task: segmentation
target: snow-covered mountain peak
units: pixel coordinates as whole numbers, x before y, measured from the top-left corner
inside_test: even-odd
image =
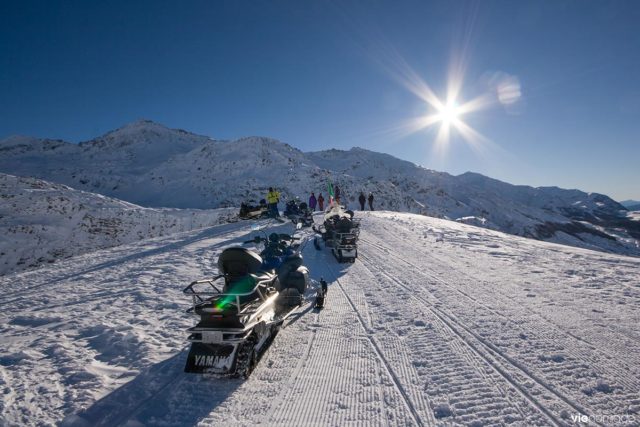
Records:
[[[139,120],[107,133],[102,136],[89,141],[82,142],[79,146],[90,147],[105,150],[113,150],[128,147],[138,146],[145,151],[150,149],[157,150],[166,150],[170,152],[187,152],[194,148],[211,140],[209,137],[201,136],[179,129],[171,129],[158,123],[148,120]]]
[[[96,158],[102,159],[102,166],[108,166],[107,174],[128,175],[132,173],[139,176],[168,161],[179,155],[183,155],[204,145],[210,144],[214,142],[211,138],[191,133],[178,129],[171,129],[157,123],[147,120],[140,120],[124,126],[95,139],[81,143],[80,147],[83,152],[82,156],[84,161]],[[108,185],[112,187],[121,187],[127,182],[116,182]],[[94,177],[101,181],[105,180],[104,173],[99,177]]]
[[[411,173],[420,168],[411,162],[396,158],[390,155],[383,153],[379,153],[358,147],[354,147],[349,150],[344,150],[332,149],[310,153],[306,153],[316,164],[325,169],[339,171],[342,173],[362,178],[368,178],[388,179],[398,174]]]
[[[139,133],[155,132],[158,133],[171,133],[173,130],[162,124],[146,119],[140,119],[124,125],[114,130],[108,132],[103,136],[113,136],[117,135],[122,136],[134,136]]]

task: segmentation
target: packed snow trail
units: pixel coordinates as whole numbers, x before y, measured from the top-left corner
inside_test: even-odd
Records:
[[[217,255],[226,247],[239,244],[251,235],[250,222],[241,222],[137,243],[81,256],[41,269],[1,278],[0,381],[3,390],[0,424],[19,425],[92,425],[254,425],[390,425],[578,425],[577,416],[593,417],[590,425],[636,425],[640,419],[640,335],[636,326],[640,320],[640,259],[606,254],[530,240],[452,222],[408,214],[366,211],[362,216],[358,261],[353,264],[338,264],[328,250],[316,251],[310,243],[303,253],[313,279],[325,278],[330,285],[324,310],[318,311],[308,303],[290,317],[247,381],[182,373],[187,351],[185,329],[194,322],[184,311],[190,303],[180,291],[191,280],[215,274]],[[290,232],[291,226],[264,220],[265,227]]]

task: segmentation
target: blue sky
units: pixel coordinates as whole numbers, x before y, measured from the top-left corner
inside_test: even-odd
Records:
[[[0,138],[17,133],[80,142],[141,118],[223,139],[257,135],[274,137],[306,151],[357,146],[387,153],[431,168],[457,174],[472,170],[513,184],[550,185],[605,193],[617,199],[640,198],[640,31],[640,3],[633,1],[484,1],[480,2],[374,1],[230,1],[42,2],[0,1]],[[520,96],[509,106],[496,102],[460,117],[484,137],[475,150],[455,128],[445,147],[435,153],[434,146],[440,124],[410,134],[404,123],[434,112],[423,99],[407,88],[405,77],[412,72],[440,98],[445,98],[453,69],[465,71],[457,104],[482,96],[495,97],[496,82],[507,81],[518,85]]]

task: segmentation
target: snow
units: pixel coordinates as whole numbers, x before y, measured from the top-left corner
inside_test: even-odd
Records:
[[[214,225],[236,217],[237,209],[197,210],[157,209],[146,208],[96,194],[80,191],[58,184],[52,184],[38,179],[17,177],[0,173],[0,271],[0,275],[36,266],[97,249],[109,247],[147,238]]]
[[[379,211],[355,213],[362,219],[358,260],[353,264],[338,264],[327,250],[317,251],[308,244],[303,253],[313,279],[325,278],[330,285],[325,309],[319,312],[306,305],[293,315],[261,359],[252,376],[246,381],[182,373],[187,351],[185,330],[194,322],[184,311],[190,304],[180,291],[192,280],[215,274],[217,255],[226,247],[239,244],[251,235],[250,223],[238,222],[149,239],[84,254],[33,270],[0,277],[0,384],[4,393],[0,405],[0,425],[128,426],[235,425],[528,425],[572,425],[580,416],[598,418],[618,416],[632,421],[625,425],[637,425],[640,414],[640,332],[640,259],[527,239],[466,224],[407,213]],[[261,221],[268,229],[290,230],[292,225]]]
[[[238,207],[242,201],[257,203],[271,186],[278,188],[284,200],[296,197],[306,200],[311,192],[325,192],[328,180],[338,184],[342,190],[342,202],[353,208],[358,205],[357,198],[361,191],[375,193],[375,208],[416,213],[442,218],[458,218],[473,217],[484,220],[473,224],[522,236],[551,240],[558,239],[557,233],[571,234],[573,245],[624,254],[639,255],[638,244],[640,233],[637,223],[627,218],[625,208],[608,197],[600,194],[549,187],[536,188],[509,184],[472,172],[456,176],[423,168],[413,163],[361,148],[305,153],[287,144],[270,138],[254,136],[231,141],[216,140],[179,129],[171,129],[147,120],[141,120],[79,145],[57,140],[16,137],[0,141],[0,171],[17,176],[31,176],[151,208],[165,207],[199,209]],[[589,227],[576,227],[576,221],[585,221],[603,228],[598,233]]]

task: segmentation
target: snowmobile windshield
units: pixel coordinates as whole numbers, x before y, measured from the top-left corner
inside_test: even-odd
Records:
[[[227,287],[226,294],[245,294],[250,292],[254,289],[256,285],[256,281],[254,277],[250,275],[247,275],[228,284]]]
[[[229,309],[235,306],[239,309],[238,305],[255,298],[254,293],[257,283],[254,277],[250,275],[246,275],[226,285],[224,293],[215,301],[214,306],[216,309],[221,310]]]

